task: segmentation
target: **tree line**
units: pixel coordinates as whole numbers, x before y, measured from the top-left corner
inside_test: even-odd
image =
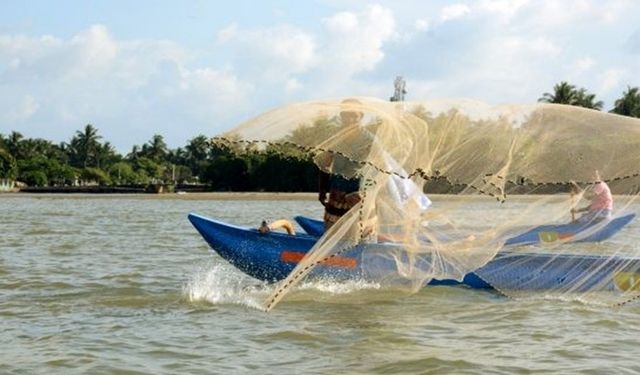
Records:
[[[563,104],[583,107],[600,111],[603,107],[604,103],[596,99],[596,95],[589,92],[584,88],[579,88],[565,81],[562,81],[554,86],[552,93],[545,93],[537,100],[540,102]],[[640,118],[640,88],[628,86],[619,99],[615,100],[613,108],[608,112],[626,116]]]
[[[127,155],[119,154],[108,141],[104,142],[97,128],[89,124],[72,136],[69,141],[57,144],[41,138],[26,138],[18,132],[14,131],[7,135],[0,134],[0,179],[17,180],[31,186],[67,186],[88,183],[109,186],[164,184],[202,184],[215,191],[315,191],[317,187],[317,169],[309,158],[301,157],[298,153],[266,148],[262,151],[248,150],[239,153],[219,145],[213,145],[205,135],[199,135],[189,140],[185,146],[170,150],[162,135],[157,134],[141,146],[135,144]],[[539,102],[564,104],[602,110],[603,102],[598,100],[594,94],[563,81],[555,85],[552,93],[544,93]],[[640,118],[640,87],[628,87],[609,112],[621,115]]]
[[[143,186],[151,184],[206,184],[210,190],[219,191],[231,190],[238,191],[310,191],[315,189],[317,170],[311,161],[286,156],[279,152],[248,152],[241,155],[227,148],[211,144],[206,136],[199,135],[188,141],[185,146],[170,150],[162,135],[157,134],[141,146],[135,144],[127,155],[120,155],[109,142],[103,142],[97,128],[89,124],[73,135],[69,141],[58,144],[39,138],[26,138],[16,130],[5,136],[0,133],[0,178],[17,180],[31,186],[69,186],[81,184],[95,184],[103,186]]]

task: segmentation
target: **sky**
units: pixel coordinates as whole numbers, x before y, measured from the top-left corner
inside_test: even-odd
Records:
[[[543,93],[552,91],[554,84],[564,80],[595,93],[607,111],[628,86],[640,86],[640,0],[477,0],[473,1],[381,0],[264,1],[144,0],[131,1],[3,0],[0,6],[0,135],[17,131],[28,137],[64,142],[89,123],[120,152],[127,153],[132,146],[147,143],[154,134],[161,134],[171,148],[181,147],[198,134],[213,136],[270,109],[296,101],[353,96],[388,98],[393,94],[393,81],[399,74],[407,80],[407,100],[426,100],[448,98],[469,98],[492,104],[523,104],[535,102]]]

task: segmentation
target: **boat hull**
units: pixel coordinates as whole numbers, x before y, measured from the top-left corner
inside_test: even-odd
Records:
[[[497,284],[501,290],[514,289],[547,290],[588,290],[592,288],[615,290],[640,289],[640,282],[636,283],[635,278],[640,279],[640,259],[614,256],[610,257],[587,255],[567,255],[513,252],[503,251],[483,267],[465,275],[461,280],[430,280],[429,285],[465,285],[472,288],[487,289]],[[257,279],[269,282],[276,282],[285,278],[313,246],[318,238],[305,234],[292,236],[277,232],[263,234],[256,230],[232,225],[192,213],[188,217],[190,221],[214,251],[241,271]],[[376,258],[375,254],[387,254],[394,243],[371,243],[357,246],[315,267],[309,276],[339,279],[362,279],[375,281],[381,274],[371,273],[370,268],[390,271],[396,266],[392,261],[383,257]],[[372,260],[379,263],[371,267]]]

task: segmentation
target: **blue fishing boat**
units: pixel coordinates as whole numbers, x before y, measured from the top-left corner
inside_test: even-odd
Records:
[[[464,276],[463,280],[430,280],[429,285],[452,285],[463,284],[469,287],[483,289],[492,288],[498,280],[500,289],[521,289],[542,290],[571,288],[575,290],[588,290],[596,285],[598,289],[625,291],[640,289],[640,258],[592,255],[540,253],[502,250],[484,266]],[[292,235],[276,232],[261,233],[255,229],[239,227],[192,213],[188,215],[190,221],[214,251],[241,271],[257,279],[272,282],[284,279],[304,257],[317,241],[317,237],[304,233]],[[308,277],[327,277],[341,279],[356,279],[375,280],[378,276],[370,270],[391,270],[395,265],[392,260],[374,256],[378,254],[387,254],[394,246],[400,248],[398,244],[385,242],[361,244],[319,263]],[[607,239],[631,221],[635,215],[631,214],[613,220],[606,227],[606,234],[590,234],[592,240]],[[568,226],[543,226],[544,231],[549,232],[554,229],[565,230]],[[520,237],[521,243],[529,243],[530,236],[526,233]],[[372,261],[380,263],[370,268]]]

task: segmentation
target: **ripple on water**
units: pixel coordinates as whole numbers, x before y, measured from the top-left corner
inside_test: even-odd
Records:
[[[327,343],[324,337],[304,329],[300,329],[296,330],[279,330],[279,331],[256,335],[253,341],[258,344],[268,344],[275,341],[294,343],[301,346],[318,348]]]
[[[54,234],[56,233],[52,228],[48,227],[37,227],[25,231],[22,235],[29,236],[38,236],[45,235]]]
[[[80,243],[71,241],[66,241],[61,243],[54,247],[49,248],[50,255],[59,256],[75,256],[74,251],[80,249],[81,245]]]
[[[410,373],[431,374],[462,373],[474,371],[474,373],[483,372],[476,364],[460,359],[444,359],[436,357],[427,356],[418,358],[393,361],[390,363],[371,368],[371,373],[380,374],[405,374]]]

